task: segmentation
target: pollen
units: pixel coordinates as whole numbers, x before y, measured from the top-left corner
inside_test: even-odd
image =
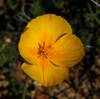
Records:
[[[47,58],[48,52],[48,48],[45,43],[44,41],[42,44],[38,43],[38,47],[39,45],[38,50],[38,56],[39,54],[38,58],[41,57]]]

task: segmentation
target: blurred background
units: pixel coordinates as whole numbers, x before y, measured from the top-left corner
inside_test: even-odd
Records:
[[[100,19],[99,14],[100,16],[100,2],[99,0],[95,0],[97,4],[91,0],[0,0],[0,99],[100,99]],[[35,81],[33,81],[29,78],[21,71],[20,66],[20,64],[24,61],[20,58],[19,54],[18,49],[17,47],[20,36],[26,25],[31,19],[35,17],[46,13],[53,13],[61,16],[67,19],[71,25],[74,33],[81,39],[85,46],[86,51],[86,55],[82,61],[73,68],[70,70],[69,79],[64,81],[63,83],[54,87],[50,88],[46,88],[44,92],[36,91],[37,89],[41,90],[45,89],[38,86],[37,85]],[[33,98],[36,97],[38,98]]]

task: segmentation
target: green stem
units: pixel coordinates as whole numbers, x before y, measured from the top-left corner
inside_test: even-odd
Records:
[[[24,87],[22,97],[22,99],[25,99],[27,90],[28,84],[27,86],[27,82],[26,80]]]

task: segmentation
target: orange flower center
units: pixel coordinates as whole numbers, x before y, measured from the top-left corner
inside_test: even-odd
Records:
[[[39,57],[42,57],[47,58],[48,48],[51,48],[49,47],[51,46],[47,47],[44,41],[41,45],[39,42],[38,47],[39,45],[38,49],[38,53]]]

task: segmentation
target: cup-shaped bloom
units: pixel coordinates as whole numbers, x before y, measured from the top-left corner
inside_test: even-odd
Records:
[[[25,63],[23,63],[21,67],[22,67],[23,71],[33,79],[37,81],[42,85],[46,86],[50,86],[55,85],[62,81],[67,77],[68,77],[68,69],[78,63],[83,58],[84,54],[84,48],[82,43],[79,38],[72,34],[72,30],[70,24],[63,18],[59,16],[57,16],[53,14],[47,14],[38,17],[30,21],[26,27],[25,31],[22,34],[18,45],[19,51],[22,57],[26,60]]]

